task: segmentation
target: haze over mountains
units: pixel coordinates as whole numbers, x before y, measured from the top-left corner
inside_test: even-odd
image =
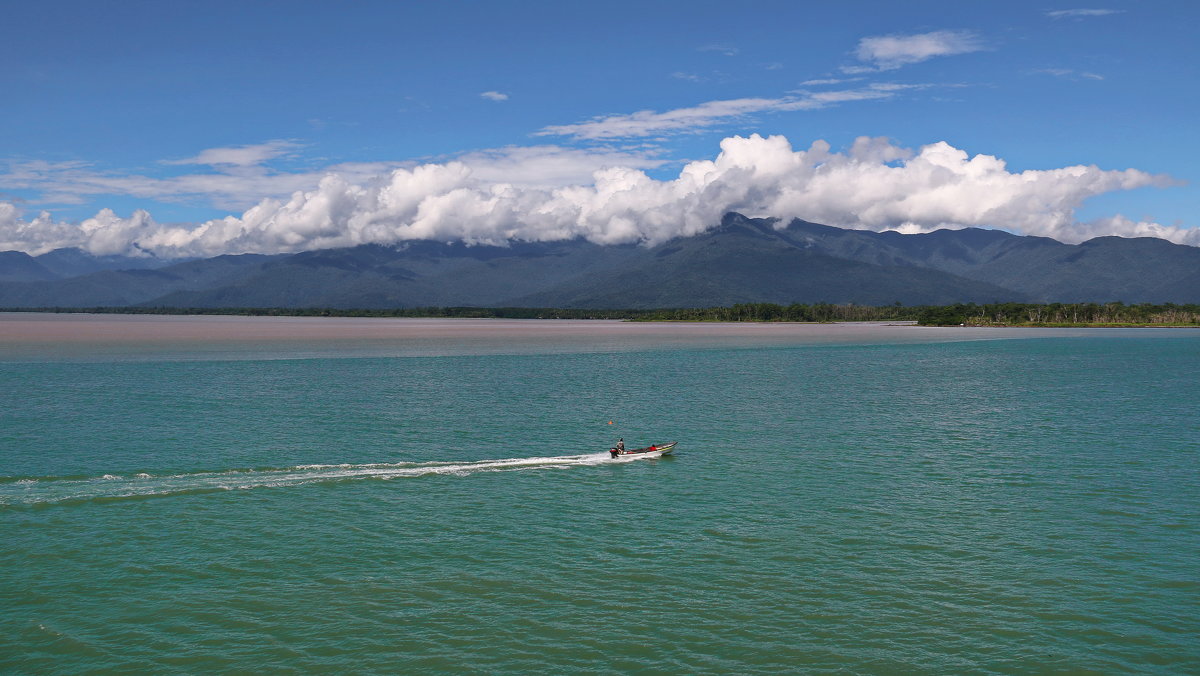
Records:
[[[16,251],[0,252],[0,307],[82,307],[103,306],[375,308],[441,306],[613,308],[702,307],[745,302],[891,304],[947,304],[959,302],[1200,302],[1200,249],[1153,238],[1099,237],[1074,246],[1049,239],[974,228],[917,234],[844,229],[795,220],[779,230],[775,219],[753,219],[729,212],[719,225],[701,234],[648,247],[632,245],[603,246],[582,240],[550,242],[515,242],[505,247],[419,241],[274,255],[244,254],[178,262],[150,258],[94,257],[78,250],[62,249],[35,257]]]

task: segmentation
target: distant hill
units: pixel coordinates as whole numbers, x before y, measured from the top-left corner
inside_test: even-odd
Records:
[[[175,264],[159,269],[102,270],[94,273],[42,282],[0,282],[0,307],[55,307],[128,306],[141,304],[178,290],[210,288],[227,284],[256,271],[257,267],[273,257],[258,255],[224,256]]]
[[[972,228],[911,235],[834,228],[796,220],[783,231],[811,247],[837,257],[868,262],[918,266],[947,272],[1019,292],[1033,302],[1122,302],[1183,303],[1200,301],[1200,248],[1179,245],[1157,238],[1100,237],[1072,246],[1048,238],[1015,235],[1001,231]]]
[[[23,252],[13,251],[2,251],[0,255],[0,282],[23,282],[42,281],[55,279],[59,276],[45,267],[34,258]]]
[[[152,256],[135,257],[115,255],[97,256],[76,248],[60,248],[36,257],[36,261],[61,278],[72,277],[107,270],[154,269],[182,262],[182,260],[163,259]]]
[[[76,248],[61,248],[34,257],[23,252],[11,251],[0,252],[0,282],[34,282],[68,278],[106,270],[153,269],[184,261],[163,259],[150,256],[140,257],[118,256],[96,256]]]
[[[719,226],[695,237],[677,239],[632,256],[598,280],[594,275],[581,276],[543,292],[514,299],[514,306],[603,308],[708,307],[743,302],[807,303],[824,302],[870,305],[901,304],[939,304],[963,301],[1023,300],[1024,294],[934,269],[840,257],[795,240],[788,233],[775,230],[768,219],[749,219],[737,214],[728,214]]]
[[[708,307],[742,302],[892,304],[944,304],[960,302],[1200,302],[1200,249],[1151,238],[1100,237],[1078,245],[984,229],[943,230],[918,235],[843,229],[796,220],[779,229],[775,219],[751,219],[732,212],[708,232],[647,248],[633,245],[603,246],[580,240],[553,242],[515,242],[503,247],[420,241],[275,255],[220,256],[145,269],[125,268],[66,274],[98,263],[71,253],[33,258],[18,252],[0,252],[0,307],[63,306],[286,307],[379,308],[435,306],[617,308]]]

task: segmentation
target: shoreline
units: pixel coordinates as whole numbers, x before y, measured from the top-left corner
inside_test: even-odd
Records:
[[[190,355],[221,358],[360,356],[419,356],[617,352],[666,349],[761,348],[878,344],[908,344],[1102,335],[1128,335],[1137,327],[1064,327],[922,326],[910,321],[798,322],[765,321],[635,321],[588,319],[547,319],[537,320],[502,318],[276,316],[86,313],[0,313],[0,361],[16,359],[112,357],[137,358]]]
[[[179,308],[0,308],[0,319],[6,316],[74,316],[278,318],[311,319],[357,319],[370,320],[403,319],[479,320],[546,321],[614,321],[635,324],[742,324],[789,325],[882,324],[893,326],[919,326],[929,328],[1019,329],[1069,329],[1148,328],[1193,329],[1200,328],[1198,323],[1130,322],[1088,322],[1072,323],[1051,322],[923,324],[918,319],[900,318],[801,320],[744,318],[735,320],[703,317],[687,318],[657,318],[636,316],[642,314],[669,312],[674,310],[592,310],[523,308],[443,308],[448,311],[462,310],[461,313],[424,313],[425,308],[390,310],[352,310],[288,308],[233,308],[229,309]]]

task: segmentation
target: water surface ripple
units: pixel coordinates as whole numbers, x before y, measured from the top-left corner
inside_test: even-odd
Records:
[[[8,361],[0,367],[0,669],[12,673],[274,671],[516,673],[1200,673],[1200,528],[1200,422],[1200,342],[1191,334],[1094,332],[1083,336],[941,342],[679,345],[646,349],[302,359],[128,359]],[[617,435],[634,444],[680,440],[676,456],[614,463],[604,451]]]

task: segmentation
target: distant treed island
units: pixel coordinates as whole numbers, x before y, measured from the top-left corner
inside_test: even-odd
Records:
[[[0,308],[1,312],[79,313],[110,314],[323,317],[549,319],[705,322],[782,322],[815,323],[870,321],[904,321],[926,326],[1121,327],[1125,326],[1200,327],[1200,305],[1150,304],[1127,305],[1116,302],[1104,304],[1087,303],[1071,304],[994,303],[981,305],[972,303],[940,306],[865,306],[827,303],[807,304],[741,303],[726,307],[650,309],[618,309],[437,307],[381,309],[297,308],[176,308],[170,307]]]

